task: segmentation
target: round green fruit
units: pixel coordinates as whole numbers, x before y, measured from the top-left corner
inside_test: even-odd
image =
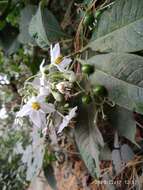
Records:
[[[82,102],[83,104],[87,104],[91,103],[91,97],[89,95],[86,95],[82,96]]]
[[[95,96],[99,96],[106,97],[108,94],[108,92],[106,88],[102,85],[96,85],[94,89],[93,87],[93,92]]]
[[[83,20],[83,25],[86,26],[92,26],[93,23],[95,19],[94,16],[93,12],[90,12],[86,13],[86,14]]]
[[[82,72],[89,75],[93,73],[94,72],[94,68],[93,65],[85,64],[82,66]]]

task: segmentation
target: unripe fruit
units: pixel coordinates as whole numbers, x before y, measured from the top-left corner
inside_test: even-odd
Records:
[[[89,75],[93,73],[94,71],[94,66],[93,65],[85,64],[82,66],[82,72]]]
[[[96,85],[94,89],[93,87],[93,92],[95,96],[97,96],[106,97],[108,94],[108,92],[106,88],[102,85]]]
[[[87,104],[91,103],[92,99],[91,99],[90,95],[85,95],[83,96],[82,97],[82,103],[86,105]]]

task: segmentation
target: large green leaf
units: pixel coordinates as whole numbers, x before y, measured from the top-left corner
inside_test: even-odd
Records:
[[[55,17],[48,9],[43,7],[41,3],[40,3],[39,7],[35,15],[32,19],[29,26],[29,32],[31,36],[35,39],[37,43],[41,48],[45,48],[51,44],[49,43],[52,43],[60,39],[60,37],[62,37],[66,35],[62,32],[58,22],[57,21]]]
[[[104,146],[104,144],[102,136],[97,126],[94,122],[95,110],[96,112],[95,107],[94,105],[90,105],[89,107],[85,107],[81,109],[78,117],[78,122],[75,131],[76,142],[82,157],[89,171],[93,177],[99,177],[100,173],[99,162],[100,151]],[[92,109],[92,113],[91,111]]]
[[[143,34],[142,36],[143,30],[143,1],[141,0],[117,0],[111,8],[103,12],[98,23],[98,27],[97,28],[93,34],[91,44],[90,42],[88,46],[92,48],[94,50],[102,52],[109,52],[113,51],[118,52],[133,52],[138,51],[143,49]]]
[[[126,144],[120,145],[118,137],[118,135],[119,134],[115,133],[114,142],[114,148],[112,152],[112,155],[113,167],[116,173],[117,176],[124,168],[125,170],[125,164],[126,164],[133,159],[134,155],[134,153],[130,147],[128,147],[130,146]]]
[[[29,24],[31,20],[33,15],[35,14],[38,7],[34,5],[27,5],[22,11],[21,9],[20,24],[20,29],[19,40],[20,42],[25,44],[30,43],[34,44],[32,43],[34,43],[34,38],[33,40],[29,33]]]
[[[109,54],[105,54],[94,56],[87,60],[87,63],[92,64],[95,66],[96,70],[94,74],[90,77],[91,82],[94,86],[96,83],[100,83],[104,85],[105,85],[108,90],[109,94],[109,98],[117,104],[123,107],[133,111],[133,110],[140,113],[143,113],[143,58],[139,56],[135,55],[128,54],[122,53],[111,53]]]
[[[116,106],[113,110],[108,113],[108,117],[109,117],[113,128],[118,131],[118,132],[120,136],[123,136],[128,139],[135,144],[136,144],[135,140],[136,130],[136,123],[133,117],[133,113],[130,111],[125,109],[118,106]]]

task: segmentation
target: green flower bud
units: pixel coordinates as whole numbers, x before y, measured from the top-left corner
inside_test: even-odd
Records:
[[[63,95],[62,94],[55,91],[52,91],[52,94],[54,98],[57,102],[59,102],[63,101]]]

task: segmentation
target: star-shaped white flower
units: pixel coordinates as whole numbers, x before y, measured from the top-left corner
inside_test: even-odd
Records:
[[[61,133],[65,127],[67,127],[72,118],[74,118],[76,116],[77,106],[73,108],[72,108],[68,115],[66,115],[63,119],[62,123],[60,125],[57,133]]]
[[[17,114],[17,117],[29,116],[34,125],[35,125],[40,128],[42,128],[46,126],[46,115],[47,113],[51,113],[55,111],[55,109],[54,105],[50,103],[46,103],[45,100],[46,99],[42,96],[38,96],[36,97],[32,97],[22,108]]]
[[[60,50],[60,46],[58,42],[54,47],[51,45],[50,50],[51,60],[51,64],[55,65],[58,69],[58,70],[62,72],[66,71],[67,66],[68,67],[72,60],[70,58],[66,58],[62,56]]]

